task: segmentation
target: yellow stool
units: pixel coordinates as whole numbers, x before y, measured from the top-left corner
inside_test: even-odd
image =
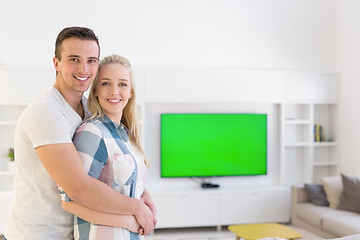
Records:
[[[289,239],[296,239],[301,238],[301,234],[294,230],[288,227],[281,224],[273,223],[265,223],[261,224],[252,224],[232,225],[227,228],[232,232],[236,234],[236,240],[240,240],[240,238],[242,238],[248,240],[255,240],[267,237],[275,237]]]

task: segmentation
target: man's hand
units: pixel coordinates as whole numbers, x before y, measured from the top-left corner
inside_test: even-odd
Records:
[[[157,221],[155,216],[148,206],[146,205],[141,201],[139,201],[139,207],[137,213],[135,213],[135,217],[137,221],[143,230],[143,235],[146,235],[152,232],[155,227]]]
[[[156,218],[157,212],[157,210],[155,206],[151,197],[150,193],[145,189],[141,197],[141,199],[145,204],[146,205],[148,206],[153,213]],[[155,224],[156,226],[156,221]]]

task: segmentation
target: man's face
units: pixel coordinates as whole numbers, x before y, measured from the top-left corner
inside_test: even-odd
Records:
[[[99,49],[97,43],[93,40],[83,40],[75,38],[68,38],[63,41],[61,47],[61,60],[54,58],[54,66],[58,72],[57,79],[59,79],[62,85],[62,87],[71,90],[82,93],[86,91],[96,76],[99,61],[98,57],[99,53]]]

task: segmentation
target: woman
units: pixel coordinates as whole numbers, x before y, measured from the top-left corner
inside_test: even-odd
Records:
[[[131,66],[128,60],[117,55],[112,55],[100,60],[98,74],[91,87],[88,103],[88,107],[92,117],[81,125],[76,132],[73,141],[83,162],[84,169],[89,175],[106,183],[119,192],[130,197],[140,199],[144,191],[145,174],[148,162],[141,147],[136,116],[135,91]],[[133,215],[118,215],[99,212],[89,209],[67,198],[65,193],[62,193],[63,206],[65,210],[74,214],[74,239],[108,239],[125,240],[142,239],[142,230]]]

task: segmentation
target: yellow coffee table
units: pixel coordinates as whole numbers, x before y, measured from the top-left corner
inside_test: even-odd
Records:
[[[249,240],[255,240],[268,237],[275,237],[289,239],[296,239],[301,238],[301,234],[294,230],[288,227],[281,224],[273,223],[264,223],[260,224],[250,224],[232,225],[227,228],[231,231],[236,234],[236,240],[244,239]]]

